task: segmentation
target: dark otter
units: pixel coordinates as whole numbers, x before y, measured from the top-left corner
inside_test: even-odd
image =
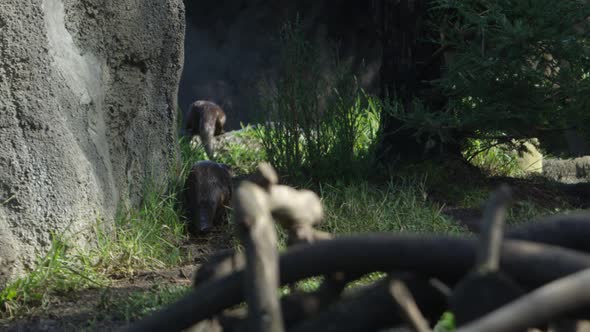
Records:
[[[226,120],[226,115],[220,106],[212,102],[203,100],[198,100],[190,105],[185,124],[185,133],[191,138],[196,135],[199,135],[206,152],[209,159],[214,159],[214,146],[213,137],[224,133],[224,127]]]
[[[204,233],[210,230],[212,226],[219,224],[224,217],[227,211],[226,207],[230,204],[232,192],[232,180],[229,166],[211,161],[199,161],[193,165],[185,184],[185,204],[188,220],[188,228],[189,232],[195,235],[200,233]]]

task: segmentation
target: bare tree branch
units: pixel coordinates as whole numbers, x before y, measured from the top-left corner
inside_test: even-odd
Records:
[[[548,284],[493,312],[458,329],[457,332],[506,332],[519,331],[546,323],[565,314],[574,309],[590,306],[590,291],[588,287],[590,283],[590,269],[586,269]]]
[[[195,273],[193,277],[193,287],[196,287],[202,283],[212,279],[217,279],[230,274],[236,271],[241,270],[246,266],[246,260],[244,254],[240,252],[236,252],[234,249],[227,249],[215,253],[210,256],[209,260],[200,267]]]
[[[278,184],[278,175],[274,169],[269,163],[265,162],[261,162],[258,166],[256,172],[249,177],[248,181],[252,182],[256,184],[269,193],[271,186]]]
[[[507,185],[503,185],[492,193],[486,204],[483,215],[483,228],[480,237],[480,246],[478,252],[476,269],[480,272],[488,272],[497,271],[499,267],[500,251],[502,241],[504,225],[506,214],[507,206],[511,198],[511,190]]]
[[[396,302],[402,314],[407,321],[417,332],[430,332],[431,330],[427,321],[423,316],[414,299],[411,293],[404,283],[400,280],[395,279],[390,282],[389,288],[389,292]]]
[[[387,277],[356,292],[352,295],[333,305],[325,311],[293,328],[290,332],[307,332],[374,331],[379,329],[403,324],[405,320],[398,305],[390,292],[392,278]],[[422,311],[430,316],[439,317],[446,307],[446,296],[443,294],[426,279],[409,277],[403,279],[411,293],[415,296],[416,302]]]
[[[244,282],[245,295],[248,305],[248,326],[251,331],[274,332],[279,332],[284,330],[278,293],[279,284],[277,239],[270,211],[269,197],[264,190],[252,182],[244,181],[237,190],[233,204],[235,213],[235,222],[245,248],[246,264]]]
[[[341,237],[328,241],[320,241],[311,245],[295,246],[280,257],[280,280],[282,285],[314,276],[340,271],[348,273],[366,273],[374,271],[414,271],[425,276],[433,276],[449,284],[456,282],[468,271],[475,260],[475,250],[476,242],[472,239],[466,239],[448,236],[426,236],[391,234],[367,234],[360,236]],[[130,326],[126,331],[179,331],[243,301],[243,270],[221,278],[204,283],[174,304],[162,309]],[[501,262],[503,271],[515,278],[520,284],[532,289],[564,276],[590,267],[590,256],[571,250],[541,244],[512,240],[508,240],[503,244]]]
[[[509,230],[506,235],[507,238],[537,242],[543,243],[586,252],[590,252],[590,243],[589,239],[590,231],[590,214],[577,212],[579,213],[564,214],[545,217],[532,221],[525,225],[519,226]]]

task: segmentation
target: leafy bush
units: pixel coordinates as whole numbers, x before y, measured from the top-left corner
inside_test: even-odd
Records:
[[[460,144],[466,144],[468,139],[494,139],[493,133],[502,132],[509,138],[526,138],[537,137],[542,140],[550,134],[569,128],[582,128],[588,135],[590,126],[590,114],[587,110],[590,100],[590,77],[587,72],[590,67],[590,50],[588,42],[588,22],[585,17],[590,16],[590,3],[573,0],[560,1],[494,0],[436,0],[431,3],[428,21],[436,36],[434,42],[440,43],[440,54],[444,53],[446,64],[441,78],[433,82],[433,96],[442,95],[449,101],[443,109],[434,109],[418,101],[411,113],[399,108],[392,114],[410,128],[427,137],[440,137],[439,141],[454,141]]]
[[[474,165],[482,169],[488,174],[494,176],[519,176],[524,174],[523,170],[520,169],[516,158],[516,154],[505,146],[500,144],[497,140],[490,140],[472,139],[467,141],[465,150],[463,152],[465,159]]]

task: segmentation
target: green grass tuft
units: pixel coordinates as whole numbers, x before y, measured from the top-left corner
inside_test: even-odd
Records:
[[[43,309],[48,305],[50,297],[90,287],[106,287],[110,282],[105,276],[98,272],[92,264],[92,256],[72,250],[65,239],[53,234],[51,248],[46,255],[38,258],[34,269],[25,277],[16,280],[5,287],[0,293],[0,318],[4,319],[19,316],[30,312],[38,308]]]
[[[165,193],[157,188],[153,187],[147,190],[140,209],[132,209],[119,215],[111,232],[106,232],[97,224],[96,231],[98,238],[98,246],[93,252],[100,262],[97,266],[105,275],[122,274],[131,274],[138,270],[149,270],[160,269],[180,264],[187,259],[181,250],[181,244],[186,238],[184,222],[178,211],[178,205],[174,195]]]
[[[174,285],[163,285],[156,284],[150,289],[145,291],[132,293],[128,297],[112,296],[107,292],[103,293],[97,308],[100,312],[100,315],[116,320],[122,320],[126,322],[134,321],[143,317],[159,309],[176,301],[181,297],[187,294],[192,289],[188,286]]]
[[[321,194],[326,213],[326,219],[320,228],[335,234],[347,234],[373,232],[407,232],[457,234],[465,231],[455,222],[441,213],[442,207],[427,200],[424,184],[426,180],[414,178],[399,181],[393,180],[382,186],[376,186],[365,182],[343,185],[322,185]]]
[[[304,179],[323,180],[347,178],[355,179],[360,174],[367,173],[373,160],[381,113],[381,103],[375,98],[366,94],[360,87],[349,67],[338,61],[336,56],[325,62],[314,45],[307,41],[299,21],[284,25],[280,38],[280,62],[278,80],[261,82],[260,108],[265,110],[264,118],[265,124],[259,127],[258,134],[262,142],[269,162],[281,172],[295,179]]]
[[[218,141],[216,148],[216,161],[231,166],[232,170],[235,175],[242,175],[249,174],[255,171],[258,163],[266,159],[266,155],[259,138],[257,134],[257,129],[250,126],[243,126],[240,131],[232,133],[230,137],[225,137]],[[196,162],[202,160],[210,160],[205,152],[204,146],[200,143],[200,139],[196,138],[190,143],[187,137],[183,137],[180,141],[181,153],[186,168],[181,171],[182,175],[178,178],[185,180],[191,166]]]
[[[182,242],[187,238],[178,203],[178,194],[186,175],[191,155],[183,155],[183,162],[179,164],[179,169],[173,168],[170,183],[162,185],[148,180],[145,185],[141,205],[135,208],[129,208],[118,213],[113,226],[107,225],[98,218],[94,228],[96,239],[95,247],[82,251],[63,235],[54,235],[49,252],[38,259],[34,269],[25,276],[6,286],[0,294],[0,318],[12,318],[43,309],[47,304],[50,297],[89,287],[106,287],[110,285],[110,277],[130,275],[139,270],[155,270],[178,265],[188,258],[181,248]]]

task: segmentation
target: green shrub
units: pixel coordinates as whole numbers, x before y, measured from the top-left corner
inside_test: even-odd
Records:
[[[463,154],[467,161],[483,170],[488,174],[494,176],[520,176],[524,175],[524,171],[520,169],[517,160],[517,154],[513,153],[509,147],[501,144],[496,140],[471,139],[467,141]]]
[[[445,312],[444,312],[440,319],[435,326],[433,331],[436,332],[452,332],[456,330],[455,321],[454,316],[452,312],[447,311]]]
[[[418,101],[411,111],[398,109],[392,116],[406,129],[422,140],[455,146],[469,143],[467,139],[494,140],[492,133],[502,132],[510,139],[525,139],[536,137],[542,142],[554,139],[556,134],[561,137],[565,129],[576,129],[583,135],[589,136],[590,112],[587,112],[590,88],[590,53],[587,18],[590,14],[590,4],[582,1],[566,0],[557,2],[548,0],[531,1],[523,0],[436,0],[429,2],[429,11],[422,26],[431,32],[429,42],[438,43],[440,47],[436,52],[439,56],[444,54],[440,77],[433,80],[430,86],[415,93],[423,102]],[[438,61],[438,56],[431,59]]]
[[[260,108],[266,112],[265,123],[258,131],[269,162],[280,171],[296,177],[310,177],[316,179],[334,178],[353,175],[366,169],[371,160],[380,119],[380,103],[363,92],[347,67],[336,60],[324,60],[311,43],[306,40],[300,24],[297,22],[285,24],[281,34],[279,76],[277,80],[263,82],[261,86]]]

